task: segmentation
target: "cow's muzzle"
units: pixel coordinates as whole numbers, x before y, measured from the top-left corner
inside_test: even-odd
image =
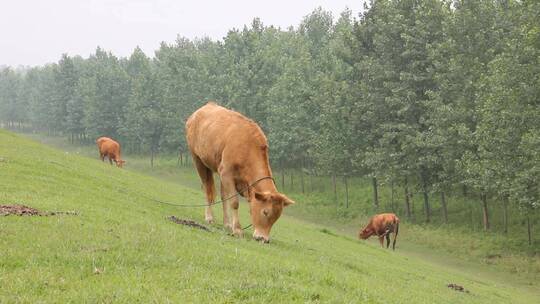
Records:
[[[258,232],[254,232],[253,237],[256,241],[259,241],[265,243],[270,243],[270,241],[269,237],[258,234],[256,233]]]

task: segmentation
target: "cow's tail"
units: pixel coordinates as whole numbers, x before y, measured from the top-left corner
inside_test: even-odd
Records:
[[[396,239],[399,231],[399,219],[396,217],[395,216],[394,223],[393,240],[393,245],[392,243],[393,248],[391,249],[395,250]]]

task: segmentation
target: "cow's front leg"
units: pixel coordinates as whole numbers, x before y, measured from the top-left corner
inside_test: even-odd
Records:
[[[239,217],[239,200],[238,196],[236,196],[230,201],[230,205],[232,209],[232,231],[235,236],[242,237],[243,235],[243,231],[240,224]]]
[[[240,237],[243,236],[243,231],[240,224],[239,219],[239,196],[237,191],[236,186],[233,175],[226,169],[223,167],[217,170],[220,172],[221,188],[221,193],[223,204],[223,217],[224,225],[226,228],[230,228],[233,235]],[[229,216],[229,208],[232,213],[232,222],[230,221]]]
[[[234,195],[234,187],[231,194],[231,188],[227,186],[227,184],[223,182],[223,177],[221,177],[221,186],[220,188],[221,192],[221,196],[223,211],[223,224],[224,228],[231,231],[233,230],[231,225],[228,205],[229,207],[229,200],[226,200],[229,198]]]
[[[384,248],[384,235],[382,236],[377,237],[379,238],[379,241],[382,248]]]

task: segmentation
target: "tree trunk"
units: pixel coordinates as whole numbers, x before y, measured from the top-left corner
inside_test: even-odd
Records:
[[[151,150],[151,168],[155,167],[154,166],[154,148],[152,145]]]
[[[313,176],[313,170],[310,170],[309,179],[311,192],[313,193],[314,191]]]
[[[377,182],[376,176],[372,178],[373,196],[373,205],[375,209],[376,210],[380,209],[379,208],[378,187]]]
[[[394,184],[394,180],[392,180],[391,183],[391,209],[394,214],[396,211],[394,200],[395,189]]]
[[[503,200],[503,232],[506,234],[508,231],[508,212],[507,208],[508,204],[508,197],[505,197]]]
[[[303,165],[304,161],[302,161],[301,174],[301,187],[303,195],[305,193],[304,178],[304,167]]]
[[[405,178],[404,188],[405,194],[405,205],[406,215],[409,220],[411,217],[410,198],[410,196],[408,186],[408,180],[409,179]]]
[[[429,197],[427,191],[424,190],[423,193],[424,203],[424,207],[426,219],[426,223],[429,223],[430,221],[430,217],[431,213],[429,203]]]
[[[422,176],[422,187],[424,202],[424,208],[426,220],[426,224],[430,222],[430,218],[431,212],[429,202],[429,197],[427,188],[427,184],[425,176]]]
[[[441,204],[443,216],[444,222],[446,225],[448,222],[448,214],[447,210],[446,199],[444,191],[442,191],[441,194]]]
[[[531,245],[532,245],[532,238],[531,227],[530,218],[528,214],[527,216],[527,223],[528,239],[528,244]]]
[[[346,208],[350,207],[349,206],[349,202],[348,185],[348,179],[346,175],[344,177],[345,192],[346,196]]]
[[[281,175],[282,189],[280,190],[285,191],[285,170],[282,166]]]
[[[470,204],[469,212],[470,214],[471,226],[473,227],[473,231],[477,230],[476,229],[476,225],[477,221],[475,221],[474,212],[474,204]]]
[[[334,170],[332,176],[333,187],[334,195],[334,199],[337,204],[338,201],[337,192],[336,175]]]
[[[482,202],[483,222],[484,231],[488,231],[490,228],[489,217],[487,201],[487,196],[486,194],[482,194],[481,196]]]
[[[290,191],[293,191],[294,189],[294,170],[291,170],[290,173]]]

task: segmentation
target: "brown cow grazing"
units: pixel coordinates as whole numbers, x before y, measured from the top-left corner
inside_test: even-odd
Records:
[[[101,137],[96,140],[96,142],[100,154],[100,158],[104,161],[105,157],[108,157],[111,166],[113,161],[116,163],[117,167],[122,168],[125,161],[121,159],[121,153],[120,144],[112,139],[107,137]]]
[[[269,164],[267,139],[261,129],[256,123],[237,112],[229,110],[210,101],[191,115],[186,122],[186,138],[197,170],[206,193],[207,205],[205,212],[205,218],[208,223],[213,222],[212,207],[215,195],[213,173],[217,172],[220,176],[221,188],[221,196],[223,203],[223,225],[231,230],[235,236],[243,236],[238,214],[239,200],[238,193],[247,199],[250,205],[251,222],[254,228],[253,238],[269,243],[269,237],[272,226],[280,216],[284,207],[294,203],[292,200],[277,191]],[[230,222],[228,206],[232,207],[232,223]]]
[[[369,222],[359,233],[359,238],[364,240],[368,238],[373,235],[377,235],[379,239],[382,248],[384,247],[383,243],[385,236],[387,241],[387,248],[389,247],[390,241],[390,233],[394,233],[392,249],[394,250],[399,229],[399,218],[395,214],[391,213],[384,213],[382,214],[378,214],[372,217]]]

